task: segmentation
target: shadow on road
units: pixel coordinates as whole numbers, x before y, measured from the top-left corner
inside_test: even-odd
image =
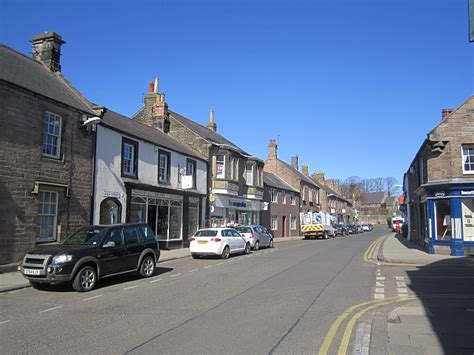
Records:
[[[416,339],[425,346],[442,347],[444,354],[474,354],[474,263],[470,257],[449,259],[436,262],[419,267],[415,270],[407,271],[410,283],[409,287],[421,301],[427,314],[423,317],[406,317],[404,322],[405,329],[410,329],[410,339]]]

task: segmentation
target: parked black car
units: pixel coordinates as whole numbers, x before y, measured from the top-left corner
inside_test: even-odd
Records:
[[[359,233],[359,229],[358,225],[357,225],[352,224],[348,225],[348,228],[349,234],[357,234]]]
[[[348,236],[349,234],[349,229],[347,225],[341,224],[339,224],[335,226],[335,235],[338,236]]]
[[[79,292],[86,292],[92,290],[100,278],[128,272],[138,271],[142,277],[151,277],[154,273],[155,267],[160,255],[159,247],[155,235],[149,226],[143,223],[123,224],[105,226],[92,226],[80,229],[58,244],[43,246],[29,252],[25,256],[20,266],[20,270],[24,277],[28,279],[33,287],[41,289],[47,284],[64,283],[72,283],[73,288]]]

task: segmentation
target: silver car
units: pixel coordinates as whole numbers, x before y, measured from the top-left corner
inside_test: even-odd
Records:
[[[267,232],[266,228],[259,225],[250,225],[246,226],[239,226],[235,228],[250,244],[253,250],[258,250],[262,247],[266,247],[273,248],[273,238],[271,234]]]

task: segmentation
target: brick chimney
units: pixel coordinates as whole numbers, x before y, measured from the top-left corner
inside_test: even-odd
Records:
[[[308,169],[309,171],[309,168],[307,164],[302,164],[302,174],[306,176],[309,176]]]
[[[54,72],[61,72],[60,58],[61,54],[61,46],[66,43],[58,33],[52,32],[47,32],[34,36],[30,41],[32,44],[32,57],[36,60],[40,62],[50,70]]]
[[[323,172],[315,172],[313,173],[312,173],[311,177],[318,182],[323,183],[324,185],[325,179],[325,173]]]
[[[452,109],[442,109],[442,120],[446,119],[454,110]]]
[[[217,126],[214,119],[214,111],[212,110],[210,110],[210,113],[209,122],[206,127],[215,132],[217,131]]]
[[[276,141],[277,140],[271,139],[268,145],[268,159],[277,159],[277,145]]]
[[[291,158],[291,163],[292,167],[296,169],[297,170],[299,170],[298,160],[298,156],[294,156],[292,157]]]
[[[170,128],[170,122],[169,118],[168,105],[165,100],[165,94],[159,92],[159,80],[157,77],[155,81],[150,83],[148,92],[144,98],[145,110],[144,114],[136,118],[141,122],[154,128],[156,128],[164,132],[164,133],[168,133]]]

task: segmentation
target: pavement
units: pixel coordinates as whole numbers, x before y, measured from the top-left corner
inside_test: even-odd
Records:
[[[459,343],[459,333],[450,338],[446,330],[442,333],[446,338],[442,343],[438,340],[440,331],[434,328],[432,309],[438,311],[436,303],[427,304],[424,300],[418,298],[413,300],[402,303],[396,308],[389,309],[385,307],[372,314],[372,333],[370,341],[370,354],[384,354],[417,353],[442,354],[447,351],[446,344],[453,342]],[[399,234],[390,233],[385,236],[379,248],[374,253],[373,258],[384,264],[403,265],[410,267],[423,266],[439,262],[447,262],[458,267],[474,267],[474,257],[456,257],[445,255],[430,255]],[[0,293],[28,287],[29,284],[18,271],[0,273]],[[171,250],[161,250],[160,264],[172,260],[190,257],[189,248]],[[458,302],[463,303],[462,308],[472,310],[472,314],[462,315],[461,322],[471,322],[470,318],[474,316],[474,309],[472,305],[473,295],[468,295]],[[275,243],[286,242],[303,239],[300,237],[275,239]],[[449,315],[444,315],[443,322],[440,326],[444,327],[448,324]],[[465,344],[465,349],[472,354],[470,344]],[[472,331],[467,324],[466,328],[469,333],[466,339],[470,336]],[[11,270],[11,266],[2,270]],[[451,327],[456,329],[456,322]],[[459,323],[460,318],[454,320]],[[442,302],[439,307],[443,306]]]

